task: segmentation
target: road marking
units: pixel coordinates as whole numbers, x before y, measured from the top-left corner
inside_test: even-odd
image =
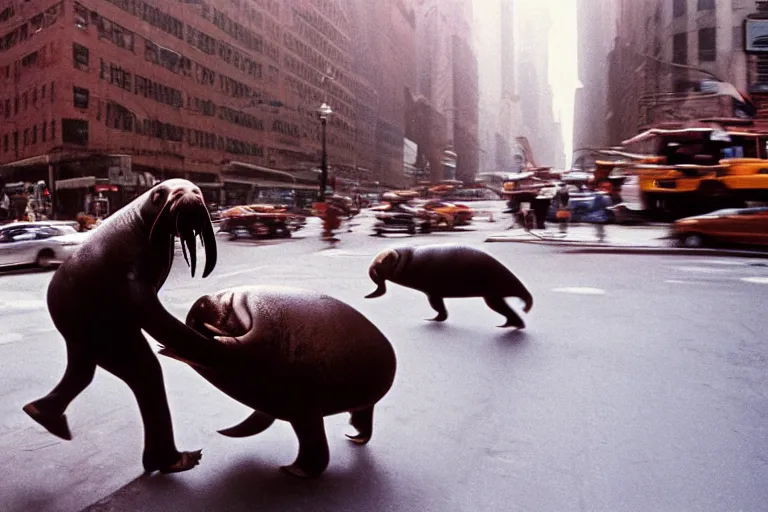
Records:
[[[562,288],[556,288],[552,290],[556,292],[576,294],[595,295],[603,295],[607,292],[605,290],[597,288],[583,287],[564,287]]]
[[[742,281],[759,284],[768,284],[768,277],[748,277],[744,278],[741,278]]]
[[[702,282],[692,281],[678,280],[672,279],[668,279],[664,281],[664,282],[672,284],[697,284],[695,285],[702,284],[708,284]]]
[[[258,267],[254,267],[247,269],[232,272],[223,274],[215,275],[215,277],[220,278],[232,277],[261,270],[268,267],[262,266]]]
[[[729,270],[720,268],[697,266],[678,266],[673,268],[677,270],[688,272],[708,273],[717,272],[729,272]]]
[[[0,334],[0,345],[6,344],[14,342],[19,341],[23,338],[22,334],[15,332],[9,332],[11,333]]]
[[[29,310],[42,308],[46,308],[46,301],[42,300],[0,300],[0,309],[14,309]]]

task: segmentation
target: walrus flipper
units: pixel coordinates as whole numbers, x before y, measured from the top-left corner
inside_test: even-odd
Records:
[[[235,438],[247,437],[261,433],[274,423],[275,418],[256,410],[250,415],[250,416],[240,423],[234,426],[218,431],[222,435]]]
[[[135,297],[134,304],[138,305],[138,312],[142,319],[141,327],[153,338],[164,346],[164,355],[176,358],[194,366],[207,367],[223,367],[237,360],[237,356],[233,354],[231,345],[205,337],[170,314],[163,306],[155,293],[143,293],[134,289]]]

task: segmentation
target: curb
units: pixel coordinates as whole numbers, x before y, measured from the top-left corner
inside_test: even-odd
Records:
[[[568,252],[578,253],[635,254],[663,255],[724,256],[768,259],[768,251],[757,251],[730,249],[706,248],[682,248],[671,246],[625,245],[611,245],[606,243],[541,239],[535,240],[514,239],[498,237],[490,237],[485,240],[486,243],[498,243],[509,242],[560,247],[573,250]]]

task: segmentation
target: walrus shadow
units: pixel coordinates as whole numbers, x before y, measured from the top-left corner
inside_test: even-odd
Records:
[[[505,328],[500,334],[496,336],[496,340],[500,343],[504,343],[506,345],[510,345],[520,347],[526,346],[532,341],[526,329],[510,328]]]
[[[138,510],[224,510],[231,512],[260,510],[326,510],[331,511],[394,510],[398,499],[398,493],[385,472],[379,469],[370,450],[363,447],[350,447],[354,452],[347,457],[349,465],[332,464],[319,478],[306,480],[288,476],[281,472],[274,462],[247,457],[240,458],[231,465],[228,470],[220,471],[219,476],[201,483],[165,476],[154,476],[136,480],[130,495],[140,497],[141,503],[132,502],[131,506]],[[87,512],[115,509],[92,507]]]
[[[60,497],[56,494],[46,491],[40,487],[32,492],[28,489],[21,490],[17,493],[11,492],[10,495],[5,496],[1,502],[3,512],[25,512],[35,510],[49,510],[55,508],[55,504],[60,501]]]
[[[54,265],[48,268],[44,267],[40,267],[29,265],[30,266],[24,265],[26,266],[9,267],[1,271],[0,272],[0,277],[5,276],[12,276],[30,274],[51,272],[52,274],[58,267],[58,265]]]

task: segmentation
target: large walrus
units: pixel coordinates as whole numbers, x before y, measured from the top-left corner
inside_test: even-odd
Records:
[[[369,268],[369,275],[378,288],[365,298],[381,297],[386,291],[386,280],[424,292],[427,296],[431,307],[439,314],[431,320],[442,322],[448,317],[443,298],[483,297],[488,307],[506,317],[506,323],[499,327],[510,327],[525,328],[525,322],[506,304],[505,297],[518,297],[525,302],[524,312],[529,312],[533,304],[532,295],[521,281],[501,263],[486,252],[470,247],[451,244],[395,248],[384,250],[375,257]]]
[[[306,478],[318,477],[330,462],[323,417],[344,412],[351,412],[351,424],[359,433],[348,437],[357,444],[366,444],[372,435],[374,405],[391,389],[396,369],[396,358],[391,344],[373,324],[352,307],[334,298],[312,291],[283,287],[261,286],[245,286],[225,290],[199,298],[190,309],[186,321],[187,325],[221,344],[232,356],[227,364],[219,364],[212,358],[191,356],[180,349],[165,347],[158,353],[184,361],[216,387],[234,399],[254,409],[254,413],[241,423],[219,433],[232,437],[244,437],[260,433],[278,419],[290,422],[298,438],[299,452],[294,464],[280,468],[291,475]]]
[[[208,276],[215,267],[217,256],[215,237],[208,212],[199,188],[187,180],[173,179],[160,183],[112,215],[86,239],[70,258],[61,265],[52,277],[47,294],[48,308],[54,324],[66,341],[67,365],[63,378],[49,394],[24,406],[24,411],[53,434],[69,441],[71,435],[64,412],[72,400],[91,383],[97,364],[122,380],[130,387],[138,403],[144,427],[143,465],[146,471],[178,472],[188,470],[198,464],[202,451],[179,452],[175,445],[171,418],[160,364],[142,333],[142,329],[167,346],[181,345],[187,353],[204,352],[209,360],[218,357],[218,344],[201,335],[171,315],[162,305],[156,295],[169,274],[174,256],[176,235],[180,238],[184,256],[194,277],[196,264],[196,236],[200,235],[206,254],[203,277]]]

